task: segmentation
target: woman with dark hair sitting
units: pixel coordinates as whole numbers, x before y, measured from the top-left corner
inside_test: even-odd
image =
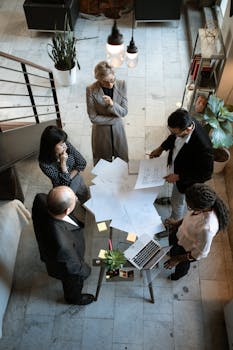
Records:
[[[204,184],[197,183],[188,188],[185,194],[187,204],[189,210],[182,220],[178,223],[173,225],[172,231],[169,235],[169,244],[173,246],[170,251],[171,258],[164,263],[165,268],[170,268],[175,267],[175,273],[171,273],[170,280],[177,280],[187,274],[190,267],[190,262],[207,257],[210,250],[211,244],[213,239],[216,234],[227,226],[229,219],[229,212],[223,201],[218,196],[213,189]]]
[[[53,125],[46,127],[41,136],[39,157],[38,158],[40,167],[44,174],[50,178],[54,187],[61,185],[69,186],[75,193],[79,199],[80,203],[84,203],[89,197],[89,193],[88,189],[79,173],[86,168],[86,161],[82,155],[77,151],[67,139],[67,134],[61,129]]]

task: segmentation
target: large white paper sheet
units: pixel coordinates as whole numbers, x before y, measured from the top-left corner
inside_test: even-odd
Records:
[[[164,176],[168,175],[167,174],[167,161],[166,157],[159,157],[157,158],[149,159],[145,159],[140,161],[139,172],[136,183],[135,188],[135,189],[148,188],[152,187],[161,186],[165,183]]]
[[[156,233],[163,231],[164,229],[161,219],[153,205],[154,201],[158,195],[161,187],[147,188],[136,191],[134,188],[137,176],[135,175],[128,175],[128,164],[117,157],[112,163],[100,160],[92,172],[98,174],[93,180],[94,185],[90,187],[91,198],[83,205],[95,215],[96,222],[111,220],[111,226],[126,232],[133,232],[139,236],[142,234],[146,233],[152,236]]]
[[[92,170],[92,174],[101,176],[104,172],[106,168],[111,167],[111,163],[105,160],[102,159],[101,158]]]

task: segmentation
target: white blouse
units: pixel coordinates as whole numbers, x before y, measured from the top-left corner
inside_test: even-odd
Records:
[[[204,212],[197,214],[193,214],[193,211],[188,211],[184,218],[182,223],[179,228],[177,233],[178,243],[180,245],[187,251],[190,251],[192,256],[197,260],[204,258],[208,255],[211,245],[213,238],[219,230],[219,225],[217,217],[214,211]]]

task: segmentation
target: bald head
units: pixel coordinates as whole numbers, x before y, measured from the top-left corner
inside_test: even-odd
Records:
[[[72,212],[75,206],[76,202],[76,197],[73,191],[73,190],[66,186],[60,186],[53,188],[49,193],[47,199],[48,210],[49,210],[51,214],[55,215],[67,215],[71,212]]]

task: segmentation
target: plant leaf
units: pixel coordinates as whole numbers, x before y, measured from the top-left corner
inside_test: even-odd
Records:
[[[225,133],[223,129],[221,128],[217,128],[219,129],[213,129],[211,136],[211,140],[214,148],[224,147],[229,148],[233,143],[233,137],[231,133]]]

